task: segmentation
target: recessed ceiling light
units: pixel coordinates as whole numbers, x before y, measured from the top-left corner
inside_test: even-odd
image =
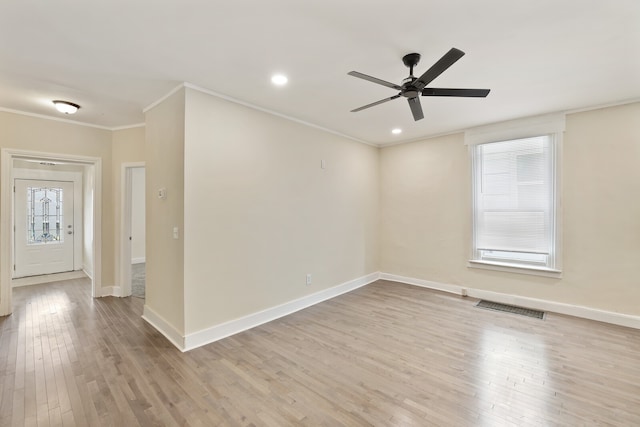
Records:
[[[65,114],[75,114],[80,107],[78,104],[60,100],[56,100],[52,101],[58,111]]]
[[[393,134],[397,134],[396,135],[401,133],[403,131],[399,128],[396,128],[391,131]]]
[[[285,76],[281,74],[275,74],[277,75],[273,75],[271,79],[272,83],[278,86],[282,86],[286,84],[288,82],[288,78]]]

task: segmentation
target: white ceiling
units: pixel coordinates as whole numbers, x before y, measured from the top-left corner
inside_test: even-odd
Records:
[[[77,115],[67,118],[112,129],[144,122],[143,109],[184,82],[357,139],[379,145],[412,140],[513,118],[640,100],[640,0],[406,0],[402,1],[340,0],[305,1],[297,0],[245,1],[185,0],[109,1],[63,0],[8,0],[0,2],[0,108],[61,118],[49,101],[60,98],[82,105]],[[401,56],[418,51],[423,57],[414,74],[419,76],[453,46],[467,53],[428,87],[490,88],[488,98],[421,97],[425,118],[415,123],[404,97],[354,114],[351,109],[397,94],[394,90],[346,75],[351,69],[399,84],[409,74]],[[281,89],[270,84],[270,76],[277,71],[289,76],[289,84]],[[390,132],[395,126],[404,129],[398,137]]]

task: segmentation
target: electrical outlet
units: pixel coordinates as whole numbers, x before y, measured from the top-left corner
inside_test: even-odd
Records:
[[[306,285],[311,285],[312,281],[312,276],[311,274],[307,274],[306,277]]]

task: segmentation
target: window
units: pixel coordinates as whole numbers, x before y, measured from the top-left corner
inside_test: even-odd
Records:
[[[472,148],[474,198],[473,203],[473,262],[491,265],[556,271],[556,146],[554,134],[526,138],[476,144]]]
[[[64,238],[62,231],[62,222],[63,218],[62,211],[63,188],[27,187],[27,244],[30,245],[54,242],[62,242]]]

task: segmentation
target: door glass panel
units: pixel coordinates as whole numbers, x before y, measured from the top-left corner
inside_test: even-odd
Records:
[[[27,187],[27,244],[30,245],[48,243],[62,243],[64,239],[63,212],[62,208],[63,200],[63,188],[41,187]]]

